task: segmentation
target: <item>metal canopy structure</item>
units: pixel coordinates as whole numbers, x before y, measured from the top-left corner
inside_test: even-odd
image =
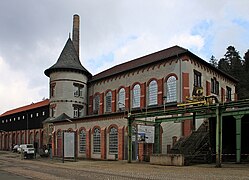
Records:
[[[177,121],[181,121],[193,119],[193,120],[197,119],[206,118],[216,118],[216,167],[221,167],[222,149],[222,122],[225,116],[232,116],[236,121],[236,162],[239,163],[241,162],[241,120],[244,116],[249,114],[249,99],[245,99],[247,100],[242,100],[234,102],[218,103],[211,105],[194,106],[176,107],[170,108],[172,109],[149,112],[133,114],[129,113],[127,117],[128,123],[128,162],[131,163],[132,151],[132,123],[142,123],[151,124],[155,125],[155,153],[160,154],[160,124],[163,122]]]

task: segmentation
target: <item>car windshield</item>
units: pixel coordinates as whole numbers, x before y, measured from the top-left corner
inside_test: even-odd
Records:
[[[27,148],[33,148],[33,145],[27,145]]]

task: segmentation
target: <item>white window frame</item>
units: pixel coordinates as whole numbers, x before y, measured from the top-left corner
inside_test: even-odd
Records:
[[[114,127],[111,127],[109,134],[109,154],[118,154],[118,129]]]
[[[100,153],[101,151],[101,142],[100,144],[101,140],[101,132],[99,128],[95,128],[94,130],[93,137],[93,153]]]
[[[118,93],[118,109],[121,110],[125,110],[125,88],[121,88]]]
[[[106,102],[105,100],[106,106],[106,112],[111,112],[112,110],[112,92],[110,91],[109,90],[106,94],[106,100],[105,98]]]
[[[132,108],[139,108],[140,106],[140,102],[141,92],[141,88],[139,84],[137,84],[133,87],[132,96]]]
[[[86,151],[86,131],[83,129],[82,128],[79,134],[79,152],[81,153],[85,153]]]
[[[149,84],[148,89],[148,103],[149,107],[151,105],[157,105],[158,103],[158,85],[156,80],[152,80]]]
[[[175,76],[171,76],[167,79],[166,84],[166,102],[173,102],[177,101],[177,80]]]

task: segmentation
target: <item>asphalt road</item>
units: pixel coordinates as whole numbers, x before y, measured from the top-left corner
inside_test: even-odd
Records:
[[[134,163],[128,164],[127,161],[101,161],[79,160],[76,162],[65,161],[63,164],[61,160],[53,160],[40,158],[29,160],[25,159],[21,161],[20,155],[13,153],[0,151],[0,179],[44,179],[48,180],[53,179],[57,180],[73,179],[94,180],[113,179],[113,180],[144,179],[199,179],[249,179],[249,164],[226,164],[222,165],[222,168],[215,168],[215,164],[204,165],[186,166],[182,167],[164,166],[151,165],[147,163]]]

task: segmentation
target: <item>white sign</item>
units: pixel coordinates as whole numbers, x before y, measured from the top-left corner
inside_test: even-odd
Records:
[[[139,125],[137,126],[138,130],[138,141],[148,143],[154,143],[154,139],[155,127],[153,126]]]
[[[73,158],[75,157],[75,133],[73,132],[64,132],[64,157]]]

